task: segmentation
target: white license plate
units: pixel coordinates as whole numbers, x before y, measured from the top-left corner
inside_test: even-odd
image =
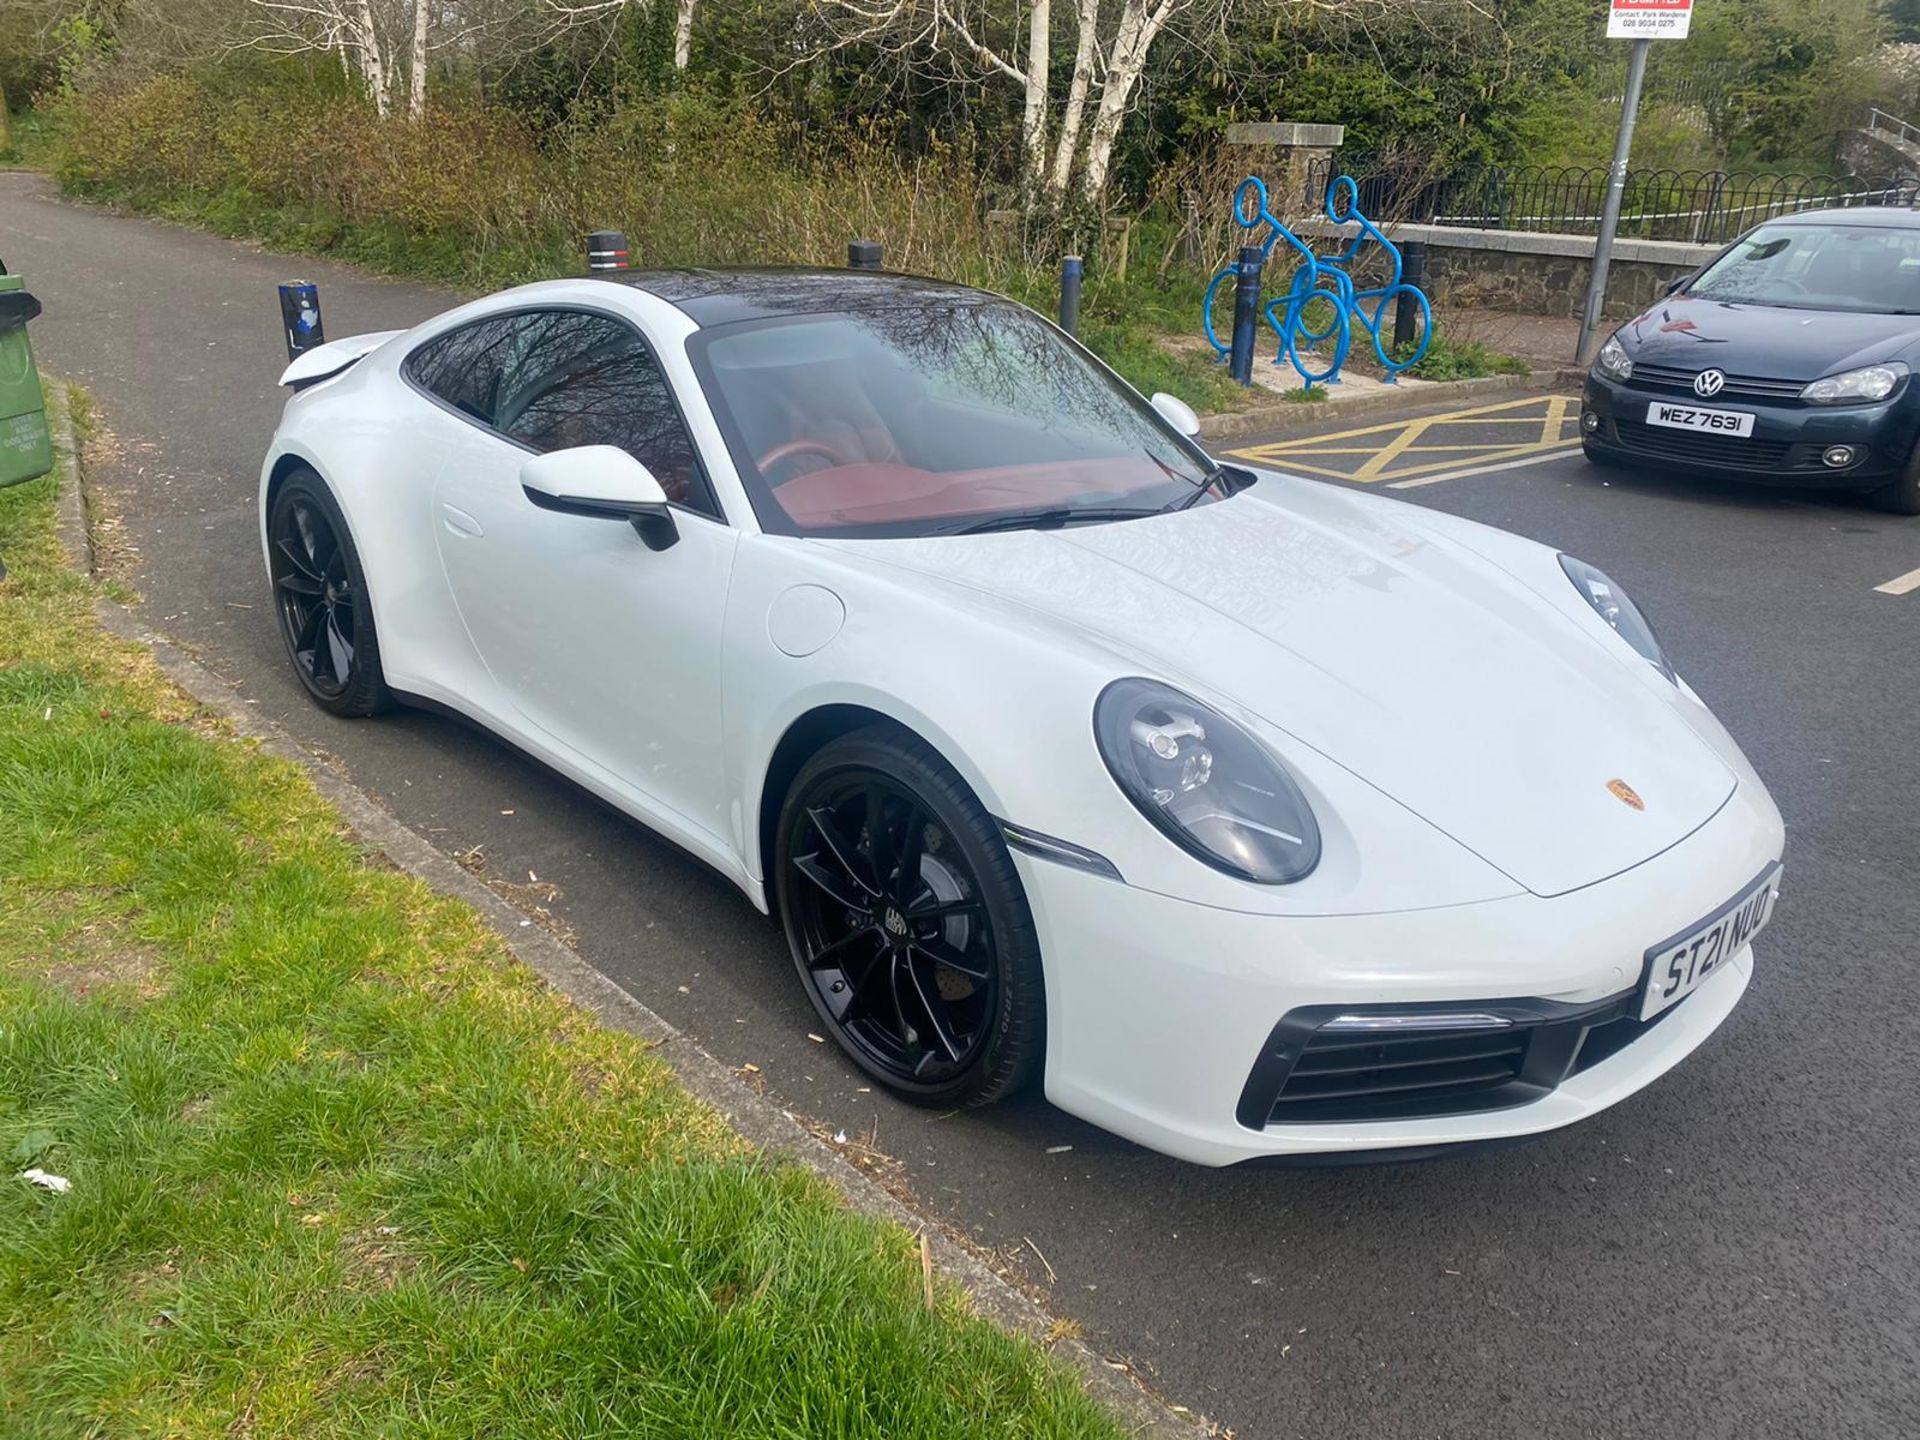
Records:
[[[1778,864],[1702,925],[1648,952],[1639,1015],[1642,1021],[1651,1019],[1688,996],[1753,940],[1770,918],[1778,892],[1781,869]]]
[[[1756,417],[1753,413],[1699,408],[1686,405],[1655,402],[1648,407],[1647,423],[1651,425],[1715,433],[1738,437],[1746,437],[1752,434]]]

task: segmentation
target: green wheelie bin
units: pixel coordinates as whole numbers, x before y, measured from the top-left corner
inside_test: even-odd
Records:
[[[0,264],[0,488],[46,475],[53,467],[53,455],[40,383],[27,331],[28,323],[41,313],[40,302],[24,290],[21,277],[7,273]]]

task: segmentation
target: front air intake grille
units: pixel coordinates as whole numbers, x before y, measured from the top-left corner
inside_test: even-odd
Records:
[[[1621,446],[1658,458],[1749,470],[1773,471],[1797,468],[1809,458],[1817,468],[1819,447],[1655,426],[1635,421],[1616,419],[1615,428]],[[1811,452],[1807,455],[1795,455],[1796,450]]]
[[[1248,1078],[1235,1114],[1241,1124],[1255,1130],[1271,1125],[1415,1118],[1475,1113],[1529,1103],[1551,1092],[1560,1083],[1630,1045],[1672,1010],[1644,1025],[1634,1017],[1638,992],[1629,992],[1585,1005],[1526,999],[1354,1011],[1324,1006],[1295,1009],[1276,1025]]]
[[[1425,1104],[1450,1101],[1516,1080],[1523,1066],[1531,1030],[1530,1026],[1471,1033],[1421,1033],[1362,1038],[1344,1034],[1317,1034],[1306,1043],[1271,1111],[1274,1119],[1308,1119],[1362,1100],[1370,1104],[1405,1099]]]

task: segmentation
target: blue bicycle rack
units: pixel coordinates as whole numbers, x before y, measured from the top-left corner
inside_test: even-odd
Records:
[[[1389,384],[1423,358],[1432,338],[1432,312],[1428,297],[1417,287],[1404,283],[1401,252],[1358,207],[1358,187],[1351,177],[1340,176],[1329,185],[1324,206],[1327,219],[1337,227],[1357,227],[1343,251],[1322,257],[1271,212],[1265,183],[1251,175],[1235,189],[1235,221],[1245,230],[1267,229],[1258,246],[1263,266],[1282,241],[1300,257],[1284,291],[1263,306],[1263,317],[1279,338],[1274,364],[1291,364],[1309,387],[1337,383],[1353,344],[1356,327],[1366,335]],[[1416,348],[1410,355],[1396,359],[1382,333],[1388,317],[1404,296],[1418,306],[1423,323]],[[1224,285],[1230,294],[1237,270],[1230,265],[1211,279],[1204,298],[1203,322],[1207,338],[1222,360],[1230,355],[1232,346],[1221,342],[1214,321],[1214,300]],[[1371,244],[1388,257],[1387,283],[1361,290],[1352,275]],[[1330,343],[1330,358],[1324,369],[1312,369],[1302,353],[1318,357]]]

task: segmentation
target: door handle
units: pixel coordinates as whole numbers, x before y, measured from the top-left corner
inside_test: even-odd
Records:
[[[442,504],[443,522],[448,531],[459,539],[481,538],[484,534],[484,529],[475,517],[449,504]]]

